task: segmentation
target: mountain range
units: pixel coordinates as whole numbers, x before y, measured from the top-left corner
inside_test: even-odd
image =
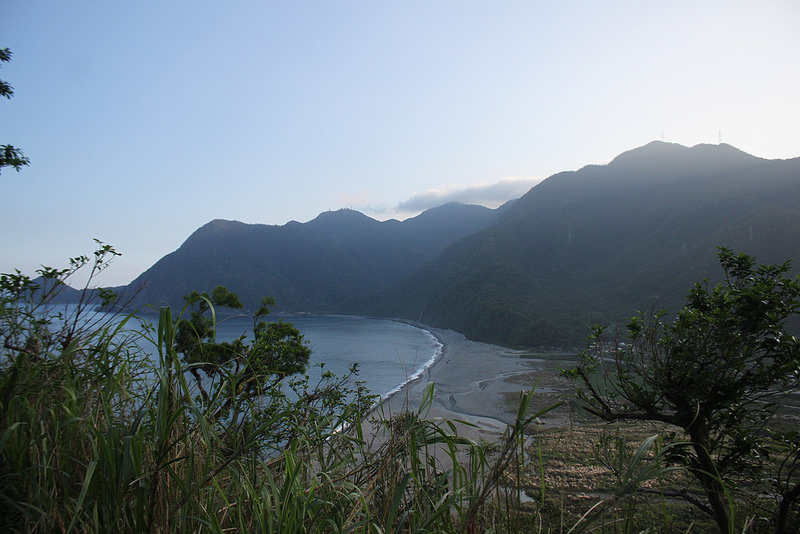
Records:
[[[489,225],[500,211],[472,205],[448,204],[401,222],[394,220],[380,222],[350,209],[326,212],[306,223],[290,222],[282,226],[247,224],[235,221],[214,220],[195,231],[178,249],[160,260],[131,283],[127,288],[140,290],[132,303],[141,304],[183,306],[183,296],[195,289],[208,292],[219,284],[238,294],[246,308],[257,308],[262,296],[272,296],[282,311],[328,313],[336,312],[341,302],[351,297],[387,288],[435,258],[446,246]]]
[[[327,211],[308,223],[291,222],[282,226],[254,225],[216,219],[194,232],[179,249],[161,259],[122,291],[130,294],[139,289],[134,304],[183,306],[182,295],[223,285],[240,295],[246,307],[255,307],[262,296],[274,296],[280,310],[296,312],[342,313],[401,318],[461,332],[469,338],[512,346],[579,346],[594,323],[619,326],[638,310],[677,310],[693,283],[707,279],[712,283],[722,277],[715,254],[719,245],[754,255],[761,263],[778,263],[800,257],[800,159],[764,160],[725,144],[689,147],[663,142],[653,142],[620,155],[606,165],[593,165],[551,176],[518,199],[498,209],[450,203],[404,221],[377,221],[352,210]]]

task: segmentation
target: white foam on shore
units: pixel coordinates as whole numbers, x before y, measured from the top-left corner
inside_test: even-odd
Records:
[[[390,399],[394,395],[401,391],[412,382],[422,377],[425,372],[440,358],[443,352],[443,345],[440,339],[429,330],[419,326],[409,325],[422,331],[433,341],[434,349],[432,356],[420,367],[412,374],[407,377],[405,381],[393,388],[388,392],[382,395],[376,404],[377,405]]]

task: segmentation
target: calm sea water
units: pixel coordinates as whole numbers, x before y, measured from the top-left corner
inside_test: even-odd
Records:
[[[429,331],[399,321],[351,316],[317,315],[289,315],[271,314],[265,319],[271,322],[283,321],[292,323],[303,335],[312,350],[308,372],[313,385],[322,373],[319,364],[325,364],[324,369],[338,375],[346,374],[354,362],[358,364],[359,372],[357,379],[364,381],[371,393],[385,397],[399,390],[404,384],[420,375],[441,353],[442,346]],[[230,341],[245,333],[252,340],[252,318],[234,316],[220,320],[217,330],[217,341]],[[74,305],[55,305],[48,310],[48,314],[62,313],[68,316],[73,309]],[[142,316],[144,320],[152,324],[158,323],[158,316]],[[144,350],[150,352],[153,348],[143,346]]]
[[[349,316],[311,315],[271,315],[266,318],[270,321],[281,320],[292,323],[304,336],[312,350],[308,372],[312,378],[320,375],[319,363],[325,363],[325,369],[336,374],[345,374],[354,362],[359,365],[359,379],[364,381],[372,393],[384,397],[395,392],[408,381],[420,375],[441,353],[441,344],[429,331],[404,323],[391,320]],[[218,326],[217,336],[219,340],[231,340],[246,330],[250,337],[252,323],[250,319],[233,317],[222,321]]]

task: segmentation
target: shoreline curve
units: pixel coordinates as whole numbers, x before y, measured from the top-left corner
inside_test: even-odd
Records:
[[[537,384],[546,384],[537,405],[550,405],[567,396],[571,386],[558,372],[574,362],[563,355],[541,358],[531,358],[523,351],[470,340],[458,332],[436,328],[408,321],[401,321],[428,332],[441,344],[437,354],[402,384],[380,399],[373,408],[372,413],[385,419],[403,413],[419,410],[425,391],[429,384],[434,383],[434,395],[429,407],[421,414],[429,418],[464,422],[468,425],[458,425],[459,431],[472,438],[496,438],[516,419],[517,401],[520,391],[528,391]],[[541,423],[561,425],[570,420],[567,408],[546,413],[541,419]]]

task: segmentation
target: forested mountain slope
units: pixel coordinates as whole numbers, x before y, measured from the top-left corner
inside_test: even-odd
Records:
[[[492,226],[450,245],[440,256],[387,291],[348,303],[347,310],[402,317],[457,330],[472,338],[511,345],[579,345],[593,323],[621,326],[637,310],[677,309],[694,281],[721,278],[715,253],[718,245],[755,255],[761,263],[800,259],[800,160],[763,160],[726,145],[700,145],[690,148],[658,141],[622,154],[605,166],[587,166],[577,171],[560,173],[542,182],[506,210]]]
[[[707,278],[717,281],[721,275],[715,254],[718,245],[749,253],[765,264],[800,258],[800,159],[766,161],[724,144],[688,146],[655,142],[622,154],[606,165],[595,165],[553,175],[516,201],[498,210],[450,203],[405,221],[378,221],[350,209],[324,213],[309,222],[273,226],[214,220],[196,231],[180,248],[159,261],[124,290],[129,294],[139,288],[135,304],[182,306],[182,296],[193,290],[208,291],[221,284],[241,296],[246,307],[254,308],[263,296],[274,296],[279,310],[360,314],[403,318],[458,331],[474,339],[516,346],[579,346],[594,323],[621,327],[635,311],[676,310],[693,283]]]
[[[394,220],[380,222],[353,210],[327,211],[308,223],[291,222],[281,226],[247,224],[235,221],[213,220],[197,230],[175,251],[160,260],[123,290],[128,294],[138,292],[132,307],[169,304],[181,308],[184,296],[194,290],[210,292],[216,285],[223,285],[240,296],[246,308],[256,308],[262,296],[273,296],[279,310],[325,312],[346,298],[385,288],[420,267],[453,242],[485,227],[498,216],[499,210],[460,204],[447,204],[402,222]]]

